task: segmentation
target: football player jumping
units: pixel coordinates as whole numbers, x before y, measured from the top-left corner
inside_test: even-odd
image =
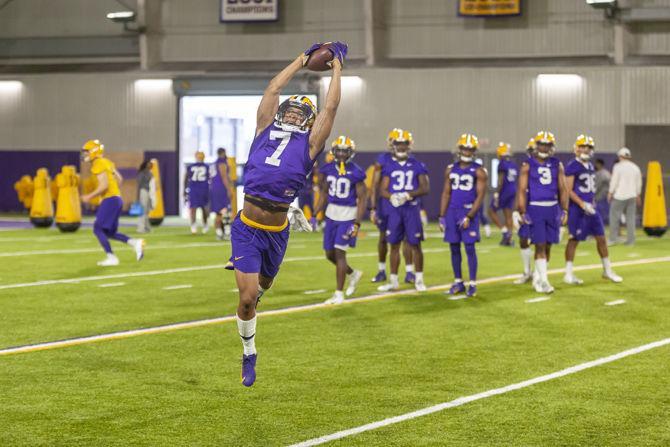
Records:
[[[531,243],[535,245],[535,271],[533,279],[533,286],[538,293],[551,293],[555,290],[548,281],[548,261],[550,257],[551,245],[559,242],[559,228],[567,222],[568,193],[565,184],[565,177],[563,165],[557,158],[553,156],[555,148],[555,137],[551,132],[541,131],[535,137],[535,150],[530,158],[522,164],[517,193],[517,207],[523,221],[530,225]]]
[[[82,196],[81,200],[85,203],[89,203],[94,197],[101,196],[102,200],[96,214],[93,231],[106,254],[106,259],[98,262],[98,266],[115,266],[119,264],[119,260],[113,252],[109,240],[114,239],[128,244],[133,247],[138,261],[142,259],[145,241],[141,239],[134,239],[118,232],[118,226],[123,204],[119,186],[123,179],[115,167],[114,163],[104,157],[104,145],[98,140],[89,140],[82,146],[82,161],[91,163],[91,173],[97,177],[97,187],[90,193]]]
[[[344,300],[344,287],[345,277],[349,275],[349,281],[345,296],[351,296],[355,291],[356,287],[362,276],[362,271],[353,269],[347,264],[346,251],[350,248],[355,247],[356,239],[361,222],[366,210],[367,198],[367,189],[365,185],[365,171],[358,165],[351,161],[355,154],[355,142],[346,136],[340,136],[331,144],[331,152],[334,157],[333,161],[325,164],[320,169],[320,191],[318,203],[315,208],[315,215],[322,211],[327,200],[327,206],[325,212],[325,224],[323,242],[326,258],[336,266],[336,290],[333,296],[325,302],[329,304],[341,304]]]
[[[575,276],[573,270],[573,265],[576,249],[580,241],[584,241],[589,236],[593,236],[596,241],[597,248],[603,267],[603,277],[617,283],[622,282],[622,278],[613,272],[609,258],[607,244],[604,234],[604,226],[600,215],[596,212],[594,200],[595,196],[595,169],[591,161],[595,145],[593,137],[579,134],[574,145],[575,158],[567,164],[565,169],[566,183],[570,198],[568,214],[568,223],[569,239],[566,246],[565,256],[566,262],[566,272],[563,281],[569,284],[580,284],[584,282]]]
[[[447,293],[453,295],[466,291],[462,278],[461,264],[462,260],[460,244],[464,244],[468,262],[470,282],[466,294],[469,298],[476,295],[476,281],[478,262],[475,247],[475,243],[480,241],[479,224],[479,210],[482,205],[486,189],[487,175],[485,169],[474,161],[474,155],[478,147],[478,140],[476,136],[471,134],[462,134],[457,143],[458,148],[457,161],[447,166],[445,173],[445,181],[440,204],[440,214],[439,225],[444,234],[444,241],[450,244],[452,268],[454,273],[454,282]]]
[[[411,247],[415,271],[415,290],[420,291],[426,291],[423,275],[423,255],[421,244],[423,237],[423,230],[418,197],[429,194],[429,181],[425,165],[410,155],[413,139],[411,132],[395,128],[391,135],[392,157],[382,167],[381,175],[380,194],[389,201],[388,220],[386,234],[386,239],[391,246],[390,261],[391,272],[388,283],[379,287],[378,290],[383,291],[397,290],[399,288],[398,273],[400,258],[400,246],[403,239]]]
[[[231,237],[232,249],[231,261],[239,291],[239,304],[237,310],[237,323],[244,350],[242,361],[242,384],[250,387],[256,380],[255,368],[257,357],[255,344],[256,324],[256,307],[263,293],[270,288],[282,262],[288,243],[290,221],[293,228],[311,232],[312,228],[300,210],[289,206],[298,192],[304,187],[316,159],[323,150],[325,142],[331,131],[339,103],[341,90],[341,69],[348,50],[346,43],[332,42],[329,47],[334,56],[330,64],[332,68],[332,76],[322,110],[317,114],[316,106],[305,96],[293,96],[279,104],[280,94],[295,74],[303,68],[311,54],[323,45],[319,43],[313,45],[302,53],[271,80],[265,90],[257,111],[256,135],[252,143],[245,168],[244,185],[244,206],[233,221]]]

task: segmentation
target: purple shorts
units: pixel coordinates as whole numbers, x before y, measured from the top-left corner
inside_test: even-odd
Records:
[[[477,213],[470,223],[467,229],[459,228],[458,224],[467,214],[471,210],[463,208],[448,208],[445,217],[446,223],[445,228],[444,241],[450,243],[474,243],[480,241],[479,224],[479,213]]]
[[[211,210],[217,213],[221,212],[224,209],[230,207],[230,202],[227,191],[226,192],[225,188],[217,189],[219,188],[210,190],[211,206]]]
[[[594,215],[588,215],[578,206],[571,204],[569,208],[568,219],[568,228],[570,237],[578,241],[584,241],[589,236],[604,236],[604,225],[601,216],[597,213]]]
[[[531,235],[530,230],[530,225],[526,224],[521,224],[518,231],[518,237],[521,239],[530,239]]]
[[[500,196],[498,202],[499,202],[497,208],[494,204],[494,200],[491,196],[490,207],[493,211],[497,211],[503,209],[513,209],[515,204],[515,194],[507,194],[503,196]]]
[[[386,205],[381,201],[385,199],[379,199],[376,209],[376,219],[375,223],[378,229],[381,234],[385,234],[388,227],[388,216],[386,210]]]
[[[122,210],[123,203],[121,197],[117,196],[114,196],[103,199],[96,213],[96,218],[93,226],[113,233],[116,233],[118,229],[119,220]]]
[[[421,219],[419,206],[415,205],[406,205],[389,210],[387,218],[387,228],[386,232],[387,242],[391,244],[397,244],[404,240],[411,245],[417,246],[423,239],[423,229]]]
[[[274,278],[277,274],[285,254],[289,238],[289,226],[278,232],[268,231],[252,227],[242,222],[239,212],[232,225],[231,236],[232,253],[230,259],[235,269],[245,273],[258,273],[269,278]]]
[[[530,235],[531,243],[536,244],[557,244],[559,241],[559,233],[561,224],[560,219],[561,212],[558,204],[551,206],[544,206],[528,205],[527,214],[530,219]]]
[[[349,247],[353,248],[356,244],[356,238],[347,238],[345,235],[354,223],[354,220],[346,221],[337,221],[327,218],[326,217],[325,222],[323,245],[324,250],[334,250],[335,248],[346,251]]]
[[[188,194],[188,199],[190,208],[204,208],[208,206],[209,202],[209,189],[205,188],[203,189],[190,187]]]

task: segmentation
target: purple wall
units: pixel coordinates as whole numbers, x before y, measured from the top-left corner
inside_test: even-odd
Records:
[[[35,176],[37,168],[46,167],[52,179],[56,174],[60,172],[62,166],[67,165],[75,165],[78,170],[80,156],[78,151],[0,151],[0,212],[19,211],[24,210],[23,206],[19,201],[16,193],[14,189],[14,183],[20,179],[23,175],[28,175]]]

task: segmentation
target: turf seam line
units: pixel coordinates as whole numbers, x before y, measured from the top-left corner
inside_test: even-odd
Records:
[[[175,323],[170,323],[157,326],[127,330],[81,337],[65,339],[47,342],[36,343],[0,349],[0,356],[40,351],[93,343],[100,341],[115,340],[137,336],[168,332],[185,329],[224,323],[237,320],[235,314],[226,316]],[[325,308],[332,308],[336,306],[319,302],[271,310],[256,312],[259,317],[288,314]],[[414,296],[418,294],[413,288],[399,291],[374,294],[345,300],[343,304],[347,305],[409,295]],[[670,261],[670,256],[660,258],[650,258],[632,261],[623,261],[611,264],[616,267],[621,266],[645,264]],[[519,278],[521,274],[511,274],[502,276],[483,279],[478,281],[478,284],[489,284]],[[428,291],[439,291],[449,288],[451,283],[429,287]],[[589,266],[574,267],[574,270],[585,270],[599,268],[601,264],[596,264]],[[549,274],[563,273],[564,269],[549,270]]]
[[[626,357],[634,355],[670,344],[670,338],[661,340],[636,347],[608,356],[569,367],[555,372],[498,388],[467,396],[460,397],[453,400],[400,415],[374,422],[294,444],[288,447],[311,447],[391,425],[399,423],[463,405],[468,403],[517,390],[559,378],[619,360]]]

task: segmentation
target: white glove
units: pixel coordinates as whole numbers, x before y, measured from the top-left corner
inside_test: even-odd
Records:
[[[411,199],[411,196],[406,192],[402,192],[400,193],[396,193],[392,194],[390,200],[391,204],[395,207],[399,207],[403,205],[409,200]]]
[[[518,230],[523,222],[522,216],[519,212],[515,210],[512,215],[514,229],[518,231]]]
[[[291,230],[299,231],[312,232],[313,228],[309,221],[306,218],[302,211],[298,208],[290,206],[287,214]]]
[[[584,203],[584,209],[583,207],[584,212],[588,215],[595,215],[596,213],[596,211],[594,207],[591,203]]]

